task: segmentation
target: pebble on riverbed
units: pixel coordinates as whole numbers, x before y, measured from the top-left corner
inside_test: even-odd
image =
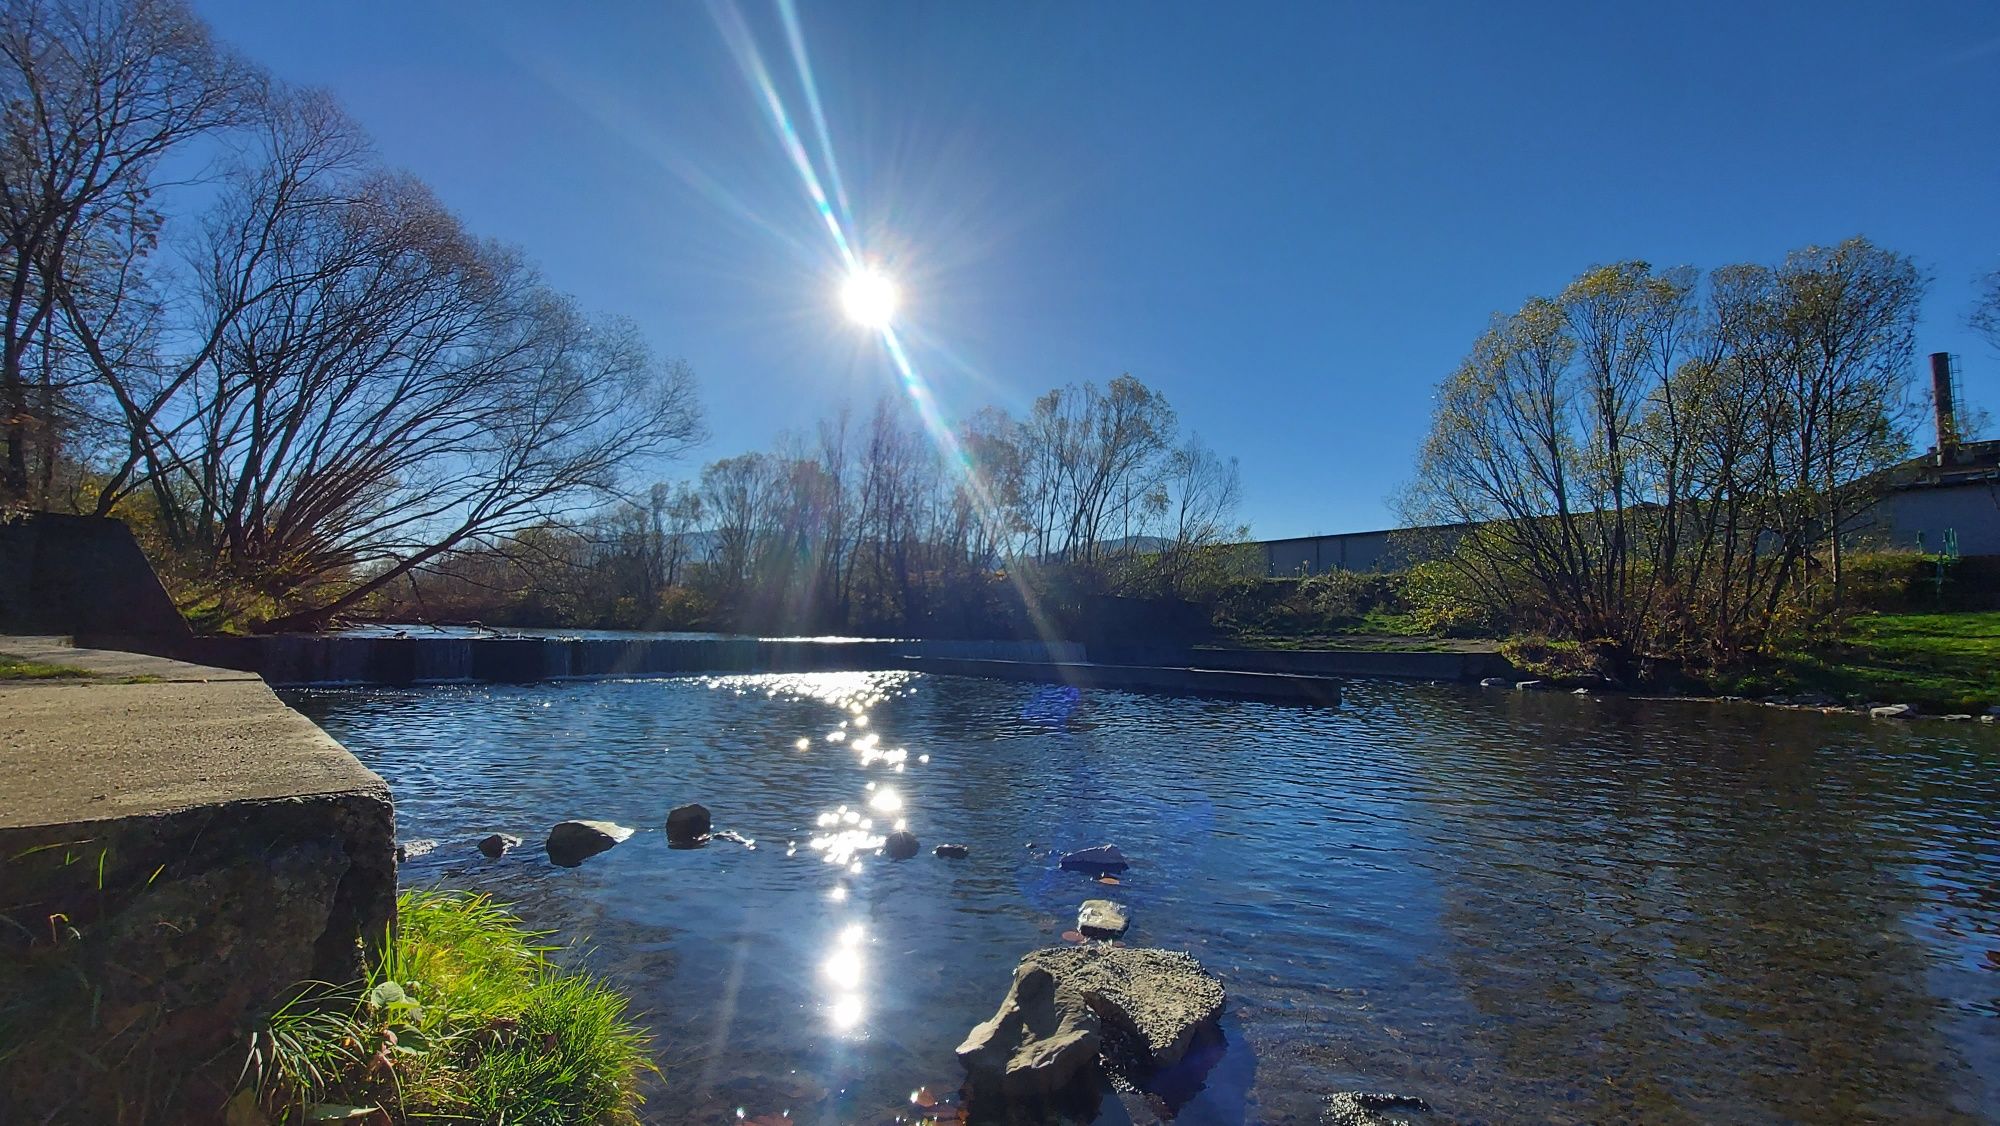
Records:
[[[711,834],[712,822],[710,811],[697,802],[674,808],[668,815],[665,827],[669,843],[681,845],[698,844]]]
[[[920,843],[913,833],[899,830],[890,834],[885,839],[882,854],[893,860],[906,860],[915,856],[920,848]]]
[[[498,858],[522,843],[521,838],[509,834],[495,833],[481,839],[477,844],[480,851],[489,858]]]
[[[1080,871],[1094,874],[1098,873],[1123,871],[1129,867],[1126,857],[1116,845],[1109,843],[1065,854],[1059,862],[1059,867],[1064,870]]]
[[[572,820],[559,823],[551,828],[544,847],[551,862],[564,867],[577,867],[586,859],[609,849],[634,835],[634,830],[608,821],[586,820]]]

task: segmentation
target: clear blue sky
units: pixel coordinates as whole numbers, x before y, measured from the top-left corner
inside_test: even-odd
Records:
[[[1554,290],[1589,264],[1638,257],[1663,265],[1775,260],[1791,247],[1861,233],[1914,257],[1934,278],[1919,349],[1962,352],[1969,399],[2000,416],[2000,357],[1962,326],[1977,274],[2000,265],[2000,4],[1096,3],[805,3],[800,20],[863,245],[889,261],[907,291],[913,358],[954,412],[993,402],[1017,411],[1050,385],[1133,373],[1166,393],[1186,423],[1243,465],[1246,518],[1261,537],[1380,527],[1427,424],[1432,391],[1493,313]],[[755,448],[895,386],[886,361],[836,312],[832,248],[707,7],[700,3],[405,0],[313,4],[196,0],[220,35],[288,80],[333,89],[393,162],[423,176],[475,231],[525,247],[557,285],[593,308],[634,316],[661,351],[686,358],[699,374],[715,437],[691,463]],[[740,10],[806,136],[813,136],[774,7],[759,1]]]

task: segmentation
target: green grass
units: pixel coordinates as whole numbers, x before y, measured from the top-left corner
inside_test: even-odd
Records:
[[[89,678],[92,674],[86,670],[70,666],[35,661],[0,653],[0,681],[81,678]]]
[[[339,989],[317,988],[275,1013],[252,1047],[242,1100],[258,1102],[274,1124],[323,1120],[336,1107],[375,1108],[397,1122],[437,1121],[521,1124],[634,1123],[638,1083],[651,1068],[649,1040],[629,1016],[626,997],[587,975],[558,968],[538,935],[525,931],[514,916],[482,895],[412,891],[399,898],[399,931],[393,950],[369,981]]]
[[[1839,641],[1784,653],[1779,658],[1773,677],[1787,687],[1876,702],[1910,703],[1922,710],[1975,712],[2000,702],[2000,612],[1868,615],[1851,619],[1847,633]]]

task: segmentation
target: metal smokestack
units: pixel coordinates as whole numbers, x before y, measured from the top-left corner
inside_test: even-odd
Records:
[[[1943,454],[1958,444],[1950,353],[1938,352],[1930,355],[1938,453]]]

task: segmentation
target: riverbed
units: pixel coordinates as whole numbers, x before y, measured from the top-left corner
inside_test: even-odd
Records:
[[[1189,950],[1226,983],[1225,1049],[1175,1120],[1187,1124],[1311,1122],[1325,1094],[1358,1088],[1421,1095],[1441,1122],[1983,1122],[2000,1106],[2000,735],[1986,725],[1902,724],[1767,709],[1353,681],[1338,709],[1148,696],[901,673],[825,673],[415,689],[292,690],[284,695],[390,782],[402,837],[442,842],[403,868],[404,884],[488,890],[536,926],[589,944],[573,955],[625,987],[655,1033],[663,1081],[648,1093],[649,1123],[710,1123],[788,1113],[795,1122],[873,1123],[918,1116],[912,1092],[952,1093],[962,1078],[952,1048],[998,1004],[1021,953],[1065,940],[1083,898],[1112,898],[1132,910],[1131,943]],[[573,870],[551,866],[538,845],[550,824],[571,817],[613,820],[643,831]],[[671,850],[661,829],[668,808],[695,800],[754,843]],[[1115,887],[1055,868],[1060,851],[1116,842],[1133,862]],[[924,842],[915,860],[876,857],[872,842],[901,824]],[[487,861],[470,842],[496,830],[528,838],[517,852]],[[1109,1101],[1098,1122],[1151,1121],[1155,1107]],[[969,846],[963,861],[931,855],[945,841]]]

